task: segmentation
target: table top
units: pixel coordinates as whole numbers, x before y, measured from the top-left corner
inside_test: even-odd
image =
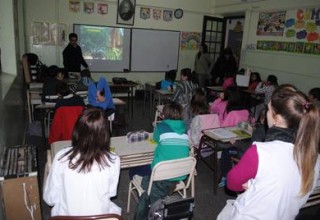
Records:
[[[128,143],[126,137],[127,136],[119,136],[117,137],[111,137],[111,141],[110,148],[113,149],[116,154],[120,157],[121,164],[121,168],[135,167],[141,165],[150,164],[153,158],[155,148],[156,144],[150,140],[140,141],[141,142]],[[51,156],[53,159],[57,152],[65,147],[71,146],[71,139],[66,141],[61,141],[51,144]]]
[[[39,104],[34,107],[37,109],[53,109],[55,108],[55,104],[57,103],[51,102],[47,102],[43,103],[42,104],[41,99],[39,99]],[[113,101],[114,105],[125,105],[125,101],[122,100],[118,98],[113,98]],[[86,104],[86,101],[85,102]]]
[[[232,140],[241,140],[251,138],[252,133],[243,128],[241,128],[237,126],[234,126],[230,127],[224,127],[208,129],[203,130],[202,133],[206,136],[214,140],[224,142],[228,142]]]
[[[207,89],[218,92],[224,91],[223,87],[221,86],[209,86],[205,88],[207,88]]]
[[[175,93],[173,91],[165,90],[155,90],[155,92],[161,95],[169,95],[167,96],[172,95]]]

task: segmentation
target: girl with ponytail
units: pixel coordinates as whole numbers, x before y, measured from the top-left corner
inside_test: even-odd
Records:
[[[228,173],[227,180],[227,186],[230,190],[237,191],[245,191],[235,200],[228,200],[227,204],[218,217],[218,219],[280,219],[284,220],[294,219],[314,188],[319,174],[320,163],[319,154],[319,112],[317,108],[309,99],[305,94],[297,90],[294,86],[286,84],[278,87],[273,93],[268,106],[267,119],[269,128],[267,133],[265,142],[254,142],[243,156],[238,164]]]

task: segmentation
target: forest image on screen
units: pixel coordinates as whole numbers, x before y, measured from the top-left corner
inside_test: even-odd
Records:
[[[82,49],[83,57],[87,60],[108,60],[121,61],[123,58],[123,50],[124,32],[123,28],[104,27],[92,26],[80,26],[80,36],[79,43]]]

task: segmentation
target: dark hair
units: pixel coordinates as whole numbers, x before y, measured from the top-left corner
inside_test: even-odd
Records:
[[[60,71],[59,67],[55,65],[51,65],[50,67],[49,65],[48,72],[48,76],[52,77],[56,77],[57,75]]]
[[[100,169],[104,169],[105,166],[109,166],[108,161],[112,161],[110,154],[110,136],[109,123],[108,118],[106,113],[103,109],[97,108],[90,108],[84,110],[79,117],[74,127],[72,135],[72,148],[61,157],[60,159],[67,156],[69,161],[69,168],[74,170],[78,169],[78,172],[90,172],[93,164],[95,163],[99,164]]]
[[[314,88],[312,88],[309,92],[308,94],[313,96],[315,99],[320,100],[320,88],[318,87]]]
[[[78,40],[78,37],[76,33],[70,33],[69,36],[69,40],[70,42],[71,38],[77,38]]]
[[[273,85],[278,86],[278,84],[277,77],[274,75],[270,75],[267,77],[267,81],[271,83]]]
[[[205,53],[203,54],[208,53],[208,47],[205,43],[201,43],[201,45],[200,45],[202,48],[202,53]],[[200,59],[201,55],[201,54],[200,50],[197,54],[197,59]]]
[[[231,112],[232,111],[237,110],[241,110],[246,109],[244,105],[244,102],[243,93],[240,89],[239,87],[228,87],[225,92],[228,98],[227,97],[228,102],[225,111],[227,114]]]
[[[226,47],[223,51],[222,55],[223,54],[224,55],[228,55],[233,56],[233,53],[231,48],[230,47]]]
[[[163,110],[163,114],[165,119],[180,120],[182,120],[182,113],[183,109],[181,105],[179,103],[172,101],[170,101],[164,105]]]
[[[167,71],[165,74],[165,80],[173,82],[175,81],[176,77],[177,70],[169,70],[171,71]]]
[[[56,94],[60,94],[62,96],[66,96],[70,94],[70,90],[68,84],[66,82],[62,81],[61,81],[56,85],[55,92],[56,90]]]
[[[257,79],[256,78],[255,82],[261,82],[261,78],[259,73],[257,72],[252,72],[250,76],[250,82],[252,82],[251,78],[254,74],[255,75]]]
[[[314,104],[310,102],[309,98],[303,93],[294,89],[296,87],[287,85],[278,87],[272,94],[270,104],[273,110],[273,114],[282,116],[286,123],[287,127],[293,129],[295,134],[294,147],[294,158],[299,168],[301,175],[301,184],[300,195],[306,195],[312,188],[314,180],[314,168],[317,160],[319,139],[319,113],[318,109]]]
[[[190,68],[185,68],[181,70],[181,75],[186,76],[187,76],[187,80],[190,81],[192,81],[193,77],[192,72]]]
[[[205,93],[202,88],[198,88],[194,90],[190,105],[190,111],[192,115],[197,115],[208,114],[209,112],[209,106],[207,102],[207,99]]]

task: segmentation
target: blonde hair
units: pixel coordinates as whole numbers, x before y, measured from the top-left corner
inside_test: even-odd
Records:
[[[300,195],[304,196],[312,189],[314,178],[314,170],[318,155],[319,139],[319,112],[316,106],[310,102],[309,98],[303,93],[287,86],[283,86],[275,90],[271,98],[271,104],[275,114],[279,114],[285,119],[287,126],[295,131],[294,150],[293,149],[294,158],[298,166],[301,176],[301,184]]]

